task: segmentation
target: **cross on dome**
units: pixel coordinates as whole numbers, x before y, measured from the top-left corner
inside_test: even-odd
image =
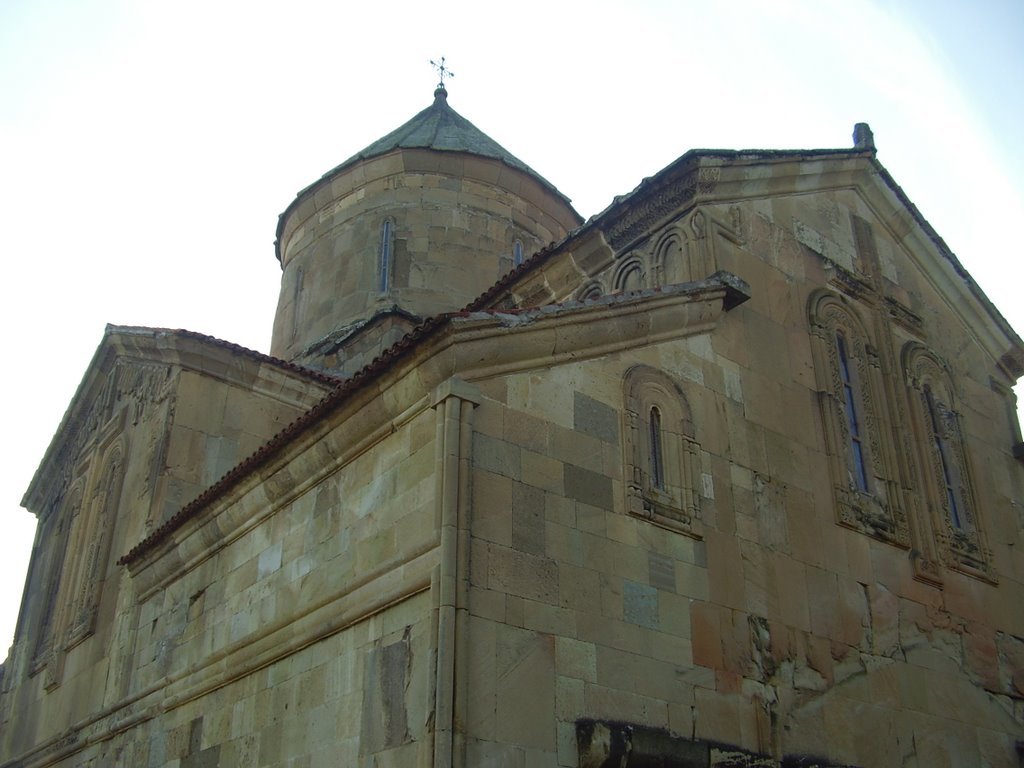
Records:
[[[445,89],[444,81],[446,77],[450,78],[456,76],[450,69],[445,66],[445,57],[441,56],[438,63],[431,59],[430,63],[439,72],[439,82],[436,89],[444,91]]]

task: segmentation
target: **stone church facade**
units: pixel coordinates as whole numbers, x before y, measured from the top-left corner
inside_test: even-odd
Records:
[[[1024,454],[1011,387],[1024,370],[1024,345],[878,161],[868,126],[857,125],[852,149],[689,152],[584,223],[557,189],[454,112],[440,87],[431,106],[300,193],[279,219],[277,249],[283,279],[270,356],[187,331],[109,326],[23,501],[40,523],[14,645],[2,671],[0,766],[332,766],[684,767],[696,766],[1019,766],[1024,736]]]

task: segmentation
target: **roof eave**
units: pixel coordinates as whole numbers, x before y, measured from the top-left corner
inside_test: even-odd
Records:
[[[743,280],[727,273],[718,273],[707,280],[610,296],[594,302],[574,302],[519,312],[462,312],[439,315],[419,326],[340,386],[256,451],[121,557],[119,563],[136,571],[144,567],[182,527],[201,517],[206,509],[228,495],[234,497],[236,488],[251,478],[274,473],[268,467],[285,462],[283,455],[290,446],[303,451],[303,441],[319,437],[333,415],[364,393],[385,389],[381,378],[396,380],[408,373],[418,355],[445,361],[422,369],[432,373],[434,386],[455,375],[469,379],[533,365],[552,365],[552,361],[587,359],[586,347],[594,356],[636,347],[637,341],[628,335],[643,333],[646,344],[709,330],[723,313],[734,309],[750,297],[750,287]],[[495,343],[496,338],[524,332],[544,334],[544,357],[531,357],[522,343]],[[457,350],[460,340],[474,348],[460,355]],[[620,316],[624,321],[618,326],[608,323],[609,316]],[[557,339],[554,354],[547,344],[547,338]],[[573,325],[572,333],[560,333],[562,325]],[[645,315],[645,324],[634,321],[638,315]],[[428,376],[419,385],[432,387]]]
[[[67,446],[87,420],[90,406],[105,383],[105,376],[118,357],[130,357],[151,362],[175,363],[189,368],[182,355],[172,354],[171,349],[182,343],[195,343],[208,354],[230,355],[241,354],[262,364],[270,365],[290,376],[297,376],[324,389],[335,386],[340,380],[335,377],[206,335],[190,331],[115,325],[108,324],[73,396],[21,500],[21,505],[38,516],[43,512],[47,495],[59,480],[56,475],[65,462],[75,458],[64,455]]]
[[[364,157],[357,155],[333,169],[316,181],[299,191],[294,199],[279,216],[274,241],[275,256],[279,263],[283,265],[283,255],[281,251],[282,238],[287,220],[295,210],[304,200],[332,182],[341,175],[357,168],[364,163],[393,154],[401,154],[408,151],[423,151],[440,152],[484,159],[499,163],[515,172],[523,174],[535,180],[546,190],[558,199],[571,211],[575,214],[578,221],[583,222],[582,218],[572,205],[571,199],[544,178],[524,165],[520,167],[508,163],[501,158],[475,154],[467,151],[418,147],[398,147],[387,152]]]

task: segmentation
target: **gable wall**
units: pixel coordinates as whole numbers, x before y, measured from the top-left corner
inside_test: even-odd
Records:
[[[1009,453],[1016,438],[1005,395],[990,383],[1007,379],[935,285],[920,269],[934,254],[912,256],[853,191],[703,207],[705,238],[696,237],[690,213],[676,222],[686,252],[705,268],[732,271],[752,285],[752,298],[706,334],[576,363],[479,382],[485,397],[477,411],[473,477],[467,764],[580,766],[576,722],[593,719],[657,728],[725,747],[708,759],[725,761],[729,750],[850,765],[1013,765],[1024,728],[1024,586],[1021,579],[1020,467]],[[867,282],[874,292],[851,303],[864,318],[889,380],[883,442],[893,464],[905,468],[890,492],[907,515],[908,539],[895,542],[839,520],[808,311],[815,290],[848,291],[833,262]],[[921,547],[941,562],[921,477],[900,351],[911,341],[928,345],[953,371],[978,512],[990,558],[989,574],[964,573],[945,562],[920,567]],[[623,381],[637,363],[665,373],[682,388],[692,410],[700,457],[695,489],[700,496],[699,539],[629,512]],[[852,230],[851,210],[871,224],[879,256],[870,281]],[[631,251],[596,276],[609,292]],[[632,249],[650,259],[663,231]],[[888,297],[899,303],[896,314],[870,311]],[[640,287],[652,287],[654,270],[646,262]],[[714,221],[722,228],[712,244],[705,242]]]
[[[178,510],[303,411],[305,404],[295,399],[291,386],[283,386],[275,372],[261,372],[258,361],[237,362],[234,382],[174,366],[117,359],[103,393],[94,398],[92,410],[74,435],[60,435],[55,439],[71,441],[74,460],[68,463],[68,479],[51,484],[49,505],[41,511],[41,523],[27,581],[23,615],[20,619],[0,713],[11,754],[52,737],[55,733],[122,698],[129,688],[129,655],[137,617],[133,588],[116,561],[150,530]],[[308,384],[307,400],[315,401],[319,387]]]

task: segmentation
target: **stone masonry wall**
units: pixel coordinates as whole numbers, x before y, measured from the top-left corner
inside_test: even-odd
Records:
[[[741,245],[718,249],[716,267],[734,272],[753,286],[751,302],[733,312],[713,333],[538,372],[510,375],[480,383],[485,398],[477,412],[473,478],[474,500],[471,560],[468,764],[578,766],[577,723],[584,719],[632,723],[777,761],[873,766],[1016,766],[1016,740],[1024,736],[1024,625],[1020,520],[1011,500],[1020,497],[1020,468],[1009,454],[1014,437],[1001,393],[989,383],[997,371],[930,280],[885,227],[875,224],[879,255],[875,284],[911,311],[908,328],[888,320],[893,349],[921,336],[952,366],[963,395],[962,419],[975,480],[980,523],[990,540],[993,580],[941,568],[941,584],[921,580],[914,550],[838,524],[821,420],[807,314],[810,292],[831,282],[837,264],[859,272],[848,211],[871,216],[850,192],[752,205],[737,217],[724,208],[715,215],[740,222]],[[687,536],[626,513],[623,467],[623,379],[636,363],[666,372],[682,389],[692,409],[700,455],[701,539]]]
[[[159,768],[224,765],[353,765],[365,757],[413,764],[429,753],[436,637],[430,576],[437,560],[435,513],[435,411],[426,408],[340,466],[318,465],[319,478],[305,476],[292,488],[257,486],[229,503],[223,514],[238,517],[233,507],[247,510],[246,524],[224,541],[211,540],[206,533],[173,547],[149,566],[167,574],[154,583],[142,573],[124,582],[102,663],[88,677],[73,675],[65,687],[41,695],[31,721],[40,725],[35,733],[24,732],[8,753],[15,756],[34,744],[46,744],[32,763],[97,766],[118,764]],[[67,710],[82,681],[92,686],[90,710],[75,715]],[[107,708],[94,705],[101,696]]]

